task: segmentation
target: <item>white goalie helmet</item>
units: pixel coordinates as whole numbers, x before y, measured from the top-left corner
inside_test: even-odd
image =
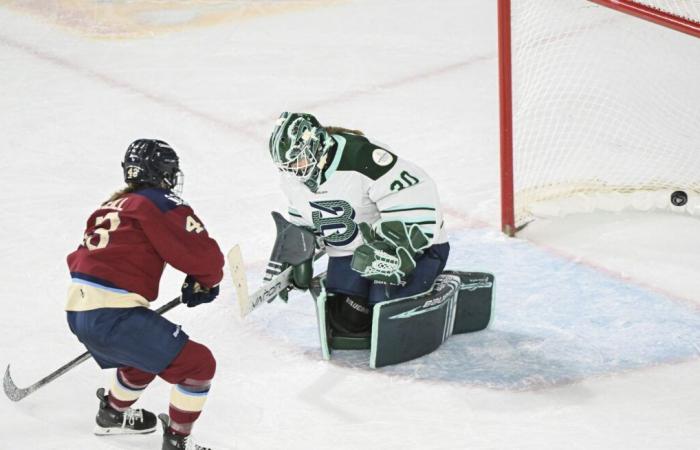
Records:
[[[327,153],[333,143],[332,138],[313,115],[305,113],[297,113],[283,112],[278,119],[270,137],[269,148],[272,159],[279,170],[294,176],[305,184],[311,191],[316,191],[320,182],[321,170],[319,164]]]

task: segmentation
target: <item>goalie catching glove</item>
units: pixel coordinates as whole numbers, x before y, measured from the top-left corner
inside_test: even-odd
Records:
[[[428,238],[417,225],[406,226],[404,222],[396,220],[380,222],[374,230],[368,223],[360,223],[359,228],[365,243],[359,246],[354,252],[351,264],[352,269],[358,272],[365,278],[398,286],[416,267],[415,257],[430,244]]]

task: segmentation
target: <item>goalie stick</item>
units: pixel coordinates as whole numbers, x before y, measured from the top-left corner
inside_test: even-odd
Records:
[[[3,380],[3,388],[5,393],[10,400],[17,402],[54,380],[85,361],[91,358],[90,352],[85,352],[64,365],[45,377],[33,384],[25,388],[21,388],[17,387],[11,377],[9,363],[6,369]],[[181,296],[177,297],[159,308],[154,311],[161,315],[177,306],[181,303]]]
[[[227,254],[229,266],[235,287],[239,305],[241,318],[243,318],[264,303],[269,303],[273,301],[279,293],[288,288],[293,267],[291,266],[287,268],[267,281],[251,295],[249,293],[243,260],[241,250],[239,245],[235,245]],[[324,248],[314,254],[313,259],[315,261],[321,258],[326,253]]]

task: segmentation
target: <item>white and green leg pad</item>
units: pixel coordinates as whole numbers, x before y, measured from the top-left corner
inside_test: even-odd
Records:
[[[489,324],[493,316],[494,277],[491,273],[475,272],[447,271],[439,276],[429,292],[415,296],[386,301],[374,305],[373,310],[370,352],[370,367],[375,368],[407,361],[427,354],[435,350],[451,335],[484,330]],[[342,350],[369,348],[365,338],[334,336],[329,321],[327,298],[324,286],[325,273],[312,280],[310,289],[315,301],[322,355],[324,359],[329,360],[333,349]]]
[[[374,306],[370,366],[375,368],[407,361],[427,354],[436,350],[450,335],[477,331],[485,329],[491,321],[492,313],[494,276],[488,273],[447,271],[438,276],[430,292],[416,296],[382,302]]]
[[[315,305],[322,356],[324,360],[330,360],[332,349],[330,343],[331,330],[330,329],[330,324],[327,319],[327,309],[326,302],[327,298],[325,286],[325,273],[311,279],[310,291],[315,301]]]
[[[480,272],[445,271],[442,275],[454,275],[460,277],[460,285],[453,330],[451,334],[459,334],[478,331],[482,330],[488,327],[493,317],[494,310],[495,284],[495,278],[493,274]]]
[[[325,273],[313,278],[310,288],[311,293],[315,301],[316,314],[322,353],[324,359],[329,360],[333,350],[358,350],[370,348],[370,337],[367,335],[342,333],[334,329],[331,325],[331,321],[329,310],[329,296],[326,292],[325,287]]]

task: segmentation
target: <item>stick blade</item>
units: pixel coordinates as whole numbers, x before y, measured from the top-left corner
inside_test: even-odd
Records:
[[[227,256],[229,267],[236,292],[239,306],[241,319],[243,318],[252,311],[253,308],[250,302],[247,280],[241,250],[239,245],[235,245],[228,253]]]
[[[16,386],[11,377],[10,370],[10,365],[8,365],[5,372],[3,380],[3,388],[6,395],[12,401],[16,402],[22,399],[28,395],[32,391],[29,389],[21,389]]]

